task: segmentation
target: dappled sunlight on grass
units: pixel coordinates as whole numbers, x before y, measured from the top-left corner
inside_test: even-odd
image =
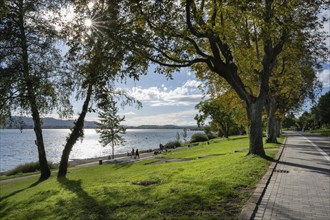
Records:
[[[249,197],[254,186],[265,172],[270,162],[257,156],[247,156],[246,152],[233,152],[237,149],[244,149],[247,145],[247,137],[228,140],[214,140],[211,144],[204,143],[194,147],[178,149],[169,153],[164,157],[193,158],[185,161],[153,164],[154,160],[125,164],[106,164],[76,169],[69,169],[68,178],[59,180],[53,177],[34,187],[28,188],[34,182],[37,177],[1,184],[1,210],[0,215],[1,219],[98,219],[102,218],[119,219],[188,219],[192,218],[205,219],[217,219],[221,218],[236,219],[242,207]],[[267,155],[273,157],[277,152],[269,148]],[[200,155],[225,154],[216,156],[199,157]]]

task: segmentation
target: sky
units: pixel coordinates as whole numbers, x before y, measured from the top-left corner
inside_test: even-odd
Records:
[[[197,125],[194,116],[198,113],[194,106],[199,103],[203,97],[203,93],[197,88],[201,83],[194,75],[186,69],[183,69],[179,72],[173,73],[173,79],[168,79],[163,75],[154,73],[154,66],[150,66],[147,76],[141,76],[140,80],[135,82],[130,81],[125,85],[119,85],[123,88],[126,89],[131,96],[142,102],[143,107],[140,109],[133,108],[131,107],[121,111],[120,114],[125,115],[126,120],[125,125],[140,125],[144,124],[153,125],[166,125],[170,124],[179,125]]]
[[[119,107],[119,115],[125,116],[125,120],[123,124],[128,126],[149,125],[180,125],[184,126],[191,125],[197,125],[194,119],[195,115],[198,113],[194,106],[199,103],[203,98],[203,94],[197,87],[202,83],[187,69],[181,69],[181,71],[173,73],[173,79],[169,79],[165,76],[154,72],[155,66],[151,65],[146,75],[142,75],[138,81],[134,81],[131,79],[127,79],[125,83],[117,83],[116,88],[126,90],[128,94],[138,100],[142,103],[142,108],[138,108],[135,106],[126,106],[123,108]],[[97,114],[90,113],[86,116],[86,120],[91,121],[97,121]],[[79,112],[81,108],[81,102],[74,103],[74,113]]]

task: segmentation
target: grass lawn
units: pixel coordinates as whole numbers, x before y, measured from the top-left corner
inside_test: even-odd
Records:
[[[262,158],[254,156],[246,156],[246,149],[248,145],[247,136],[228,140],[218,139],[209,144],[204,143],[190,148],[184,148],[169,152],[163,158],[189,158],[189,160],[156,164],[152,162],[158,159],[126,164],[112,164],[70,169],[66,179],[58,180],[54,176],[43,182],[37,183],[38,176],[1,184],[0,189],[0,219],[7,219],[236,219],[241,209],[251,194],[253,188],[265,172],[270,162]],[[265,144],[267,156],[274,157],[277,151],[272,148],[281,146],[273,144]],[[233,152],[240,148],[240,152]]]
[[[13,179],[11,178],[21,177],[35,175],[40,175],[40,172],[39,171],[37,172],[23,173],[19,173],[14,175],[10,175],[8,176],[4,174],[0,175],[0,180]]]
[[[330,137],[330,128],[325,128],[323,129],[312,130],[308,132],[320,134],[324,136]]]

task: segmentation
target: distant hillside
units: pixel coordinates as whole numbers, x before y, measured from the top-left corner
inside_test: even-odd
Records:
[[[21,129],[19,128],[27,129],[31,129],[34,127],[32,118],[28,117],[18,117],[14,116],[5,126],[2,126],[2,128],[11,129]],[[51,129],[72,128],[73,126],[74,120],[65,120],[50,118],[43,118],[42,121],[42,128],[47,129]],[[143,125],[139,126],[124,126],[128,129],[181,129],[185,128],[190,129],[197,129],[197,126],[186,126],[166,125]],[[97,128],[97,122],[93,121],[85,121],[85,128]]]
[[[190,129],[195,129],[198,127],[196,126],[185,126],[169,125],[142,125],[138,126],[129,126],[126,128],[141,129],[181,129],[185,128]]]
[[[65,120],[50,118],[43,118],[42,121],[42,128],[46,129],[55,128],[72,128],[74,124],[74,120]],[[32,118],[28,117],[18,117],[14,116],[7,124],[4,128],[8,128],[17,129],[21,128],[25,129],[29,129],[34,127]],[[96,122],[92,121],[85,121],[85,128],[95,128],[97,127]]]

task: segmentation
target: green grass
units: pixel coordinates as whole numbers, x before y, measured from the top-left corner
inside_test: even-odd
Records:
[[[59,181],[54,177],[40,183],[36,182],[39,177],[32,177],[0,185],[0,219],[165,219],[236,219],[241,209],[251,194],[253,188],[265,172],[270,162],[262,158],[254,156],[246,156],[246,152],[232,153],[237,149],[243,149],[247,147],[247,137],[228,141],[218,139],[209,145],[205,144],[189,148],[183,148],[169,153],[164,157],[171,158],[192,158],[188,161],[159,164],[151,164],[152,161],[144,161],[127,164],[117,164],[87,167],[83,168],[69,169],[68,178]],[[277,151],[269,148],[280,146],[265,144],[267,156],[274,157]],[[213,156],[196,159],[200,156],[222,153],[226,155],[218,156]]]
[[[38,171],[34,172],[28,173],[20,173],[13,175],[8,176],[5,174],[1,174],[0,176],[0,180],[4,180],[9,179],[20,177],[35,175],[39,175],[41,173]]]
[[[312,130],[309,132],[314,133],[320,134],[324,136],[330,137],[330,128],[324,128],[322,129]]]

